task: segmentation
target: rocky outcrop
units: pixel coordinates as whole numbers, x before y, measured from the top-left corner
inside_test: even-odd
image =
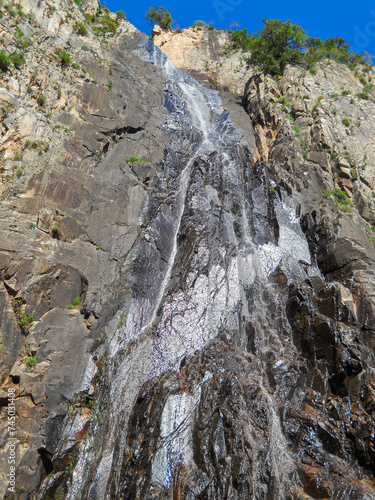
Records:
[[[348,488],[361,498],[372,491],[371,480],[367,487],[360,476],[354,476],[343,486],[337,478],[347,474],[341,463],[349,452],[365,470],[373,471],[372,405],[374,358],[373,354],[374,308],[374,266],[375,262],[372,202],[374,164],[373,149],[373,98],[363,99],[363,87],[371,78],[372,68],[365,68],[362,75],[334,62],[318,64],[316,72],[307,73],[299,68],[289,68],[280,82],[260,75],[249,80],[245,92],[245,104],[253,123],[257,146],[253,161],[268,161],[275,189],[287,189],[295,199],[300,211],[302,227],[308,239],[311,252],[325,279],[310,278],[300,285],[290,287],[286,310],[296,345],[305,360],[308,380],[304,383],[304,405],[298,409],[286,405],[283,410],[283,424],[287,436],[302,452],[299,471],[305,493],[314,498],[333,498],[340,492],[348,499]]]
[[[106,322],[116,311],[129,285],[122,273],[128,254],[141,232],[140,222],[149,187],[153,182],[163,154],[160,107],[163,78],[161,71],[143,62],[130,52],[143,36],[124,20],[117,36],[108,35],[103,43],[89,31],[87,37],[74,33],[74,22],[87,22],[77,5],[63,2],[53,7],[39,2],[21,2],[24,16],[3,8],[2,27],[13,36],[3,38],[3,46],[8,53],[22,49],[25,53],[26,63],[1,74],[0,96],[2,129],[1,141],[0,226],[1,235],[0,272],[0,318],[2,402],[6,410],[8,389],[15,390],[17,397],[17,436],[16,457],[18,498],[25,498],[38,488],[43,476],[51,470],[51,459],[62,436],[62,425],[68,418],[72,407],[77,406],[86,425],[92,414],[93,379],[97,370],[93,356],[94,349],[103,339]],[[6,495],[7,485],[5,474],[9,472],[7,447],[7,419],[4,411],[1,424],[1,499]],[[69,54],[72,63],[64,65],[59,57],[62,50]],[[98,12],[97,2],[86,6],[92,14]]]
[[[240,52],[230,53],[230,36],[227,31],[215,30],[207,26],[183,29],[179,32],[174,32],[159,30],[153,33],[153,41],[167,56],[171,63],[190,74],[209,87],[242,95],[246,83],[252,75],[252,70],[247,67],[246,58],[248,54]]]

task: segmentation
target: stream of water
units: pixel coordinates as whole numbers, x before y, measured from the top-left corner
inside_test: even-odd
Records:
[[[111,485],[119,481],[118,474],[125,451],[129,417],[138,394],[145,382],[171,369],[178,370],[183,359],[206,346],[219,335],[224,334],[238,344],[244,343],[244,325],[257,322],[266,325],[270,320],[263,306],[262,294],[267,287],[268,276],[281,266],[288,279],[304,279],[311,262],[309,250],[293,206],[288,200],[275,197],[273,227],[269,226],[269,188],[263,177],[252,177],[251,151],[241,140],[241,135],[229,118],[216,91],[209,90],[171,65],[161,51],[147,40],[141,50],[142,58],[163,68],[166,75],[165,102],[165,130],[170,139],[159,184],[167,193],[143,231],[142,238],[132,252],[131,280],[134,285],[130,307],[119,312],[112,325],[118,324],[108,345],[107,358],[110,386],[108,397],[110,417],[105,435],[99,435],[101,427],[84,443],[75,469],[67,499],[81,499],[91,471],[96,470],[87,498],[101,500],[114,497],[109,494]],[[177,463],[189,464],[193,456],[191,429],[194,413],[201,397],[201,386],[213,376],[209,372],[190,395],[183,393],[167,397],[160,419],[160,445],[152,465],[152,480],[170,489],[173,473]],[[276,448],[270,450],[266,460],[274,463],[280,453],[288,463],[288,454],[280,449],[286,446],[270,395],[266,399],[272,421],[271,438]],[[256,345],[259,353],[268,340],[259,330]],[[281,473],[277,498],[284,498],[284,478]],[[310,267],[308,273],[316,272]]]

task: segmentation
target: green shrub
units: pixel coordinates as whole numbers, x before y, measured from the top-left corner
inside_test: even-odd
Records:
[[[66,309],[70,310],[75,308],[74,307],[72,304],[70,304],[66,306]]]
[[[0,69],[3,73],[4,72],[11,68],[12,65],[10,56],[3,50],[1,50],[0,53]]]
[[[90,51],[90,48],[88,46],[84,45],[82,45],[81,48],[81,50],[86,51]]]
[[[75,24],[74,23],[73,28],[74,32],[82,36],[87,36],[88,32],[86,25],[82,22],[80,22]]]
[[[20,39],[24,37],[24,33],[21,29],[17,27],[15,31],[15,37],[16,39]]]
[[[198,20],[194,22],[192,26],[193,28],[196,27],[205,27],[207,26],[205,22],[201,20]]]
[[[367,93],[371,93],[373,88],[373,84],[369,83],[370,84],[366,84],[363,89],[363,92]]]
[[[116,34],[117,29],[118,25],[118,21],[113,19],[107,14],[105,17],[100,20],[101,27],[96,27],[94,28],[99,28],[98,30],[98,34],[102,34],[109,33]]]
[[[71,57],[66,51],[62,50],[60,50],[58,54],[58,58],[61,65],[63,66],[67,66],[71,64]]]
[[[357,97],[362,98],[360,99],[370,100],[370,98],[369,94],[368,94],[364,92],[359,92],[358,94],[357,92]]]
[[[133,163],[137,161],[144,161],[148,162],[151,161],[147,159],[142,157],[142,158],[135,157],[131,157],[129,158],[125,158],[123,159],[127,162],[125,163]]]
[[[347,90],[343,90],[345,91],[342,91],[341,95],[343,96],[347,96],[350,95],[351,92]]]
[[[121,10],[117,11],[115,13],[117,17],[117,20],[126,20],[126,16],[124,12]]]
[[[40,93],[41,94],[38,94],[37,98],[37,102],[40,107],[44,107],[46,102],[46,96]]]
[[[26,361],[26,366],[31,368],[36,366],[37,364],[37,360],[35,358],[31,357],[29,357]]]
[[[342,124],[346,126],[347,127],[351,126],[350,125],[350,121],[346,118],[345,118],[343,119],[342,120]]]
[[[248,34],[248,30],[246,29],[242,29],[244,30],[238,30],[234,32],[232,32],[230,36],[231,40],[231,45],[230,50],[235,51],[241,50],[245,52],[249,52],[251,49],[252,39],[251,35]]]
[[[333,196],[333,198],[335,202],[339,209],[343,212],[347,212],[349,211],[349,207],[353,206],[353,204],[350,200],[348,196],[345,192],[340,190],[338,187],[333,190],[326,189],[323,193],[323,196],[329,198],[327,197]]]
[[[13,64],[16,68],[19,68],[24,64],[25,60],[25,55],[23,51],[14,51],[10,56],[10,58]]]

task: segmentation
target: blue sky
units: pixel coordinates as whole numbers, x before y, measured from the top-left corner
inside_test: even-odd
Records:
[[[247,28],[251,34],[262,26],[262,18],[291,19],[293,23],[298,23],[313,36],[320,37],[324,39],[330,36],[342,36],[356,52],[363,54],[364,49],[375,58],[375,4],[373,0],[360,0],[357,4],[350,0],[316,0],[306,3],[301,0],[286,0],[282,1],[272,0],[257,1],[241,0],[190,0],[186,2],[174,0],[167,0],[161,4],[156,1],[156,5],[162,5],[170,10],[173,18],[181,29],[192,25],[195,20],[202,20],[208,23],[213,21],[216,28],[227,29],[234,20],[241,25],[240,29]],[[106,5],[111,11],[123,10],[128,18],[137,28],[146,33],[150,33],[150,27],[144,17],[148,7],[155,5],[153,1],[143,0],[131,1],[117,0],[102,0],[102,4]]]

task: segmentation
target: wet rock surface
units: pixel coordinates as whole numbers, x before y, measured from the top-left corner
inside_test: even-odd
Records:
[[[1,498],[134,499],[172,498],[375,499],[374,260],[372,223],[373,152],[371,148],[373,102],[356,96],[364,84],[355,73],[335,63],[318,66],[316,76],[291,67],[280,81],[253,75],[245,87],[243,106],[236,95],[222,92],[223,98],[172,67],[165,57],[125,20],[115,36],[107,35],[102,43],[90,33],[85,37],[73,33],[72,25],[83,13],[61,1],[57,11],[33,2],[24,2],[25,13],[33,12],[40,25],[24,20],[23,30],[37,39],[40,49],[27,48],[28,68],[4,73],[0,93],[2,136],[0,229],[3,235],[0,254],[1,430]],[[208,59],[211,78],[225,78],[220,85],[236,92],[248,77],[234,57],[224,61],[213,40],[225,44],[228,34],[196,29],[187,34],[197,39],[194,49],[180,40],[182,66],[202,79]],[[16,493],[7,490],[7,393],[15,390],[17,419]],[[54,47],[68,49],[80,67],[60,68]],[[13,37],[14,29],[7,11],[2,23]],[[86,11],[95,14],[97,7],[86,1]],[[15,48],[15,38],[6,38],[8,50]],[[355,128],[343,121],[350,111]],[[46,105],[38,104],[37,95],[46,95]]]

